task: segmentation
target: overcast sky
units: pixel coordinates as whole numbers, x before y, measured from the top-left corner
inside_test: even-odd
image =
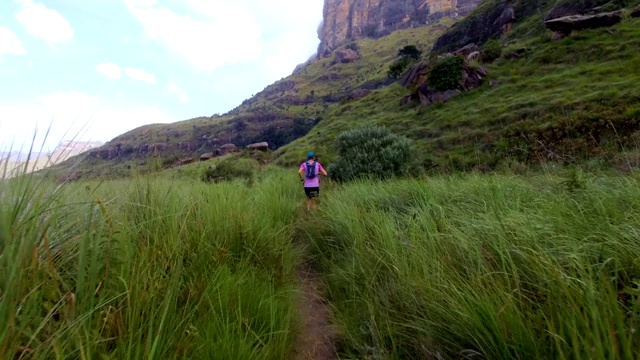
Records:
[[[54,147],[60,140],[72,138],[84,124],[93,124],[83,139],[106,141],[133,128],[150,123],[164,123],[227,112],[271,83],[290,74],[296,65],[305,61],[315,52],[318,45],[317,29],[322,17],[323,0],[0,0],[0,150],[5,150],[13,142],[15,147],[30,140],[37,126],[42,134],[52,122],[47,148]]]

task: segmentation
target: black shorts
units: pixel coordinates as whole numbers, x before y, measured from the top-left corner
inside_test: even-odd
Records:
[[[319,196],[320,188],[318,187],[306,187],[304,188],[306,196],[310,199]]]

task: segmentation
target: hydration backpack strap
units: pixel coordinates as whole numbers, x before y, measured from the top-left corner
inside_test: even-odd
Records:
[[[314,161],[314,162],[310,164],[307,162],[303,163],[305,164],[305,177],[310,178],[310,176],[308,175],[318,176],[319,171],[317,167],[317,161]],[[314,167],[311,169],[312,173],[310,173],[310,171],[309,167],[312,166]]]

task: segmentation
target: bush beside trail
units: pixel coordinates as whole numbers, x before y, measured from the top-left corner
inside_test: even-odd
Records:
[[[329,166],[328,170],[332,178],[341,181],[347,181],[362,177],[371,177],[381,179],[397,176],[404,175],[408,172],[411,158],[411,143],[407,138],[393,134],[388,129],[381,127],[368,127],[347,131],[341,134],[336,141],[336,145],[339,158]]]

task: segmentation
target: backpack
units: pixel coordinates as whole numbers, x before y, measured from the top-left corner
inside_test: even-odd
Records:
[[[313,163],[309,164],[310,163],[305,163],[306,173],[306,175],[305,175],[307,179],[312,179],[316,177],[317,177],[318,172],[316,170],[316,166],[317,162],[315,160]]]

